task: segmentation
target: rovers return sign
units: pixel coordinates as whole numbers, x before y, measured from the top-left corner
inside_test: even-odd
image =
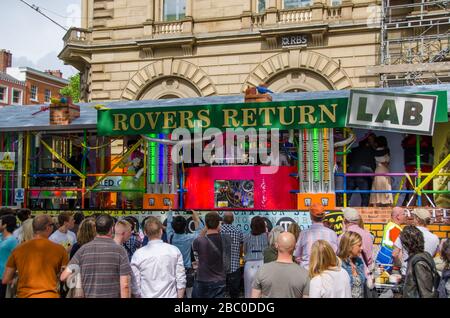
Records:
[[[97,127],[99,135],[138,135],[152,133],[168,133],[177,128],[183,128],[194,129],[194,125],[203,129],[216,128],[223,130],[230,128],[276,128],[283,129],[306,128],[332,128],[345,126],[345,121],[348,98],[337,98],[335,99],[322,99],[303,101],[227,104],[219,104],[195,106],[179,106],[99,110],[98,114]]]
[[[230,128],[275,128],[284,129],[319,128],[356,127],[400,131],[424,134],[431,133],[435,122],[447,122],[448,118],[447,107],[447,91],[440,91],[418,92],[414,95],[394,94],[375,92],[352,91],[350,100],[346,98],[322,99],[256,103],[220,104],[189,106],[172,106],[98,110],[97,129],[99,135],[117,136],[124,135],[139,135],[153,133],[169,133],[178,128],[194,129],[194,125],[203,129],[216,128],[223,130]]]

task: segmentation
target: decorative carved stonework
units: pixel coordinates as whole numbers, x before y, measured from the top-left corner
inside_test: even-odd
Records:
[[[153,48],[149,47],[145,47],[147,48],[142,48],[140,52],[140,57],[144,59],[154,58],[154,53]]]
[[[267,45],[269,50],[274,50],[278,48],[278,42],[276,37],[270,37],[266,38]]]
[[[83,72],[80,72],[80,102],[89,102],[89,98],[91,91],[90,92],[91,75],[91,71],[92,71],[91,67],[87,66],[86,65]]]
[[[312,46],[323,46],[324,44],[324,34],[322,33],[315,33],[311,35],[312,39]]]
[[[193,54],[193,45],[189,44],[187,45],[181,45],[183,52],[184,56],[192,56]]]

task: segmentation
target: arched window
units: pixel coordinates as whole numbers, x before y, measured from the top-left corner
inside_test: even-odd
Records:
[[[284,4],[283,8],[286,9],[291,9],[300,7],[304,7],[312,5],[312,0],[284,0]]]
[[[186,0],[164,0],[163,16],[163,20],[166,21],[171,21],[180,20],[184,18],[185,17],[186,5]]]
[[[321,91],[332,90],[333,88],[329,81],[320,74],[306,69],[289,69],[282,72],[276,74],[272,77],[266,81],[270,89],[275,92],[290,92],[313,91]]]
[[[192,83],[185,79],[178,77],[171,77],[166,77],[160,78],[152,82],[148,85],[145,88],[138,98],[138,99],[142,100],[149,99],[164,99],[181,98],[198,97],[202,95],[198,90]]]

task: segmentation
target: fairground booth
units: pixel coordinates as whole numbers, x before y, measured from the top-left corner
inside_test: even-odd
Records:
[[[246,232],[249,228],[249,221],[253,215],[263,215],[270,227],[277,225],[287,226],[295,220],[303,229],[310,224],[308,208],[314,201],[323,204],[329,212],[329,221],[339,233],[341,216],[338,211],[340,207],[350,206],[359,207],[367,227],[380,239],[383,224],[388,220],[392,206],[428,206],[433,212],[433,231],[441,237],[447,237],[449,226],[444,224],[450,207],[450,125],[448,121],[448,94],[450,84],[361,90],[259,94],[255,88],[249,88],[244,96],[221,96],[194,98],[110,102],[73,105],[69,99],[54,99],[50,105],[30,106],[8,106],[0,109],[0,201],[2,206],[27,207],[37,213],[46,212],[56,214],[62,210],[84,210],[86,215],[105,210],[114,216],[131,215],[141,221],[148,215],[164,216],[166,210],[235,211],[236,222]]]

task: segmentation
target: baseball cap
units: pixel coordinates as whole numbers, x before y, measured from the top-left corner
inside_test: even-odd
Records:
[[[312,216],[321,218],[322,217],[325,215],[325,211],[324,207],[320,204],[316,203],[313,203],[310,207],[310,213]]]
[[[355,222],[359,221],[360,217],[359,213],[356,209],[347,207],[342,210],[343,211],[344,219],[350,222]]]
[[[415,209],[410,213],[418,217],[419,219],[424,220],[431,218],[431,214],[427,209],[419,208],[417,209]]]

